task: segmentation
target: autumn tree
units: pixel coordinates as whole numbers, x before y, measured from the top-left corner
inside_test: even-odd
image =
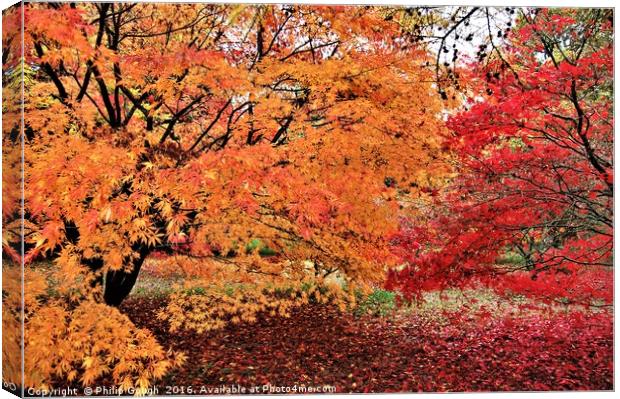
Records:
[[[313,299],[322,301],[345,297],[354,300],[354,290],[382,282],[386,268],[400,260],[390,250],[389,237],[398,230],[399,215],[410,211],[400,199],[411,197],[426,187],[440,185],[449,171],[441,155],[442,110],[447,104],[434,94],[434,72],[426,67],[433,58],[424,45],[399,39],[404,27],[375,7],[264,6],[91,3],[68,4],[36,3],[12,10],[3,19],[14,26],[24,12],[23,64],[20,39],[3,33],[3,78],[24,73],[24,258],[19,255],[20,219],[19,196],[3,194],[3,252],[25,266],[33,282],[30,294],[55,291],[55,300],[33,298],[26,303],[26,347],[35,361],[27,366],[27,385],[44,385],[49,377],[80,378],[85,385],[109,371],[119,385],[144,387],[181,359],[165,354],[148,333],[135,329],[123,314],[102,304],[119,305],[131,291],[144,261],[155,251],[182,254],[195,263],[203,296],[186,289],[172,300],[167,314],[160,315],[174,327],[217,328],[228,313],[236,320],[252,321],[258,311],[287,313],[288,309]],[[94,344],[82,335],[105,328],[109,333],[87,358],[82,352],[57,359],[46,349],[65,344],[68,330],[86,347]],[[51,278],[41,279],[35,260],[52,259]],[[4,142],[21,139],[17,127],[4,125]],[[123,350],[131,340],[139,340],[142,350],[129,353]],[[42,322],[52,317],[67,321],[51,330]],[[3,159],[18,168],[20,159]]]
[[[446,189],[433,191],[438,205],[427,226],[406,222],[401,233],[396,239],[398,251],[411,266],[392,274],[389,284],[415,296],[422,290],[482,282],[504,291],[531,294],[550,300],[567,299],[580,304],[611,303],[613,292],[611,269],[613,244],[613,32],[611,10],[536,9],[522,11],[515,22],[517,28],[507,35],[500,31],[501,40],[491,32],[478,48],[478,60],[472,64],[465,109],[449,118],[450,135],[444,147],[453,154],[456,176]],[[486,21],[489,13],[480,16]]]

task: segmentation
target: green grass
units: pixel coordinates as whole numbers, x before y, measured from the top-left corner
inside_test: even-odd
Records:
[[[373,292],[364,298],[360,298],[361,300],[353,313],[358,316],[365,315],[369,315],[381,317],[391,316],[395,311],[397,306],[396,301],[397,294],[394,292],[381,289],[375,289]]]

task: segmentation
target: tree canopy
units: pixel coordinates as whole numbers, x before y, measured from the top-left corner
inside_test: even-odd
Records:
[[[516,28],[503,48],[494,48],[485,60],[469,70],[469,88],[465,98],[466,109],[452,115],[447,124],[453,135],[444,144],[455,156],[456,176],[437,197],[437,212],[427,225],[405,224],[401,235],[403,256],[413,266],[391,276],[392,283],[413,295],[431,287],[466,284],[482,280],[503,290],[532,294],[551,300],[563,299],[590,305],[594,299],[610,304],[613,298],[612,270],[613,228],[613,47],[610,14],[605,10],[555,10],[538,9],[521,14]],[[519,259],[498,267],[507,256]]]

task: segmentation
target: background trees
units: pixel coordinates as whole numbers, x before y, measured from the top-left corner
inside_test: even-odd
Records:
[[[405,226],[401,237],[404,257],[415,265],[394,276],[395,284],[414,294],[425,287],[436,287],[482,279],[509,291],[532,293],[552,300],[561,297],[588,304],[595,298],[610,304],[612,299],[613,197],[613,134],[612,97],[613,69],[611,16],[607,10],[537,10],[521,12],[516,21],[517,27],[507,38],[507,44],[500,48],[491,41],[480,46],[493,49],[472,67],[465,111],[451,116],[448,125],[453,134],[445,144],[454,155],[458,175],[436,202],[446,210],[439,211],[428,226]],[[514,271],[528,271],[503,278],[498,277]]]

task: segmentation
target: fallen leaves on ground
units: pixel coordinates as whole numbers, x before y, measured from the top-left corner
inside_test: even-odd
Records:
[[[478,319],[455,316],[452,323],[410,315],[387,319],[366,317],[358,319],[338,312],[326,306],[311,305],[293,312],[290,318],[272,317],[263,318],[254,324],[230,325],[222,330],[201,334],[190,332],[170,333],[155,317],[157,310],[166,304],[161,299],[131,298],[122,307],[137,326],[150,329],[164,347],[185,352],[189,359],[182,368],[168,374],[158,386],[176,386],[211,387],[236,385],[243,386],[334,386],[338,392],[473,391],[606,390],[613,389],[613,357],[612,320],[608,313],[593,314],[585,317],[581,314],[571,313],[525,318]]]

